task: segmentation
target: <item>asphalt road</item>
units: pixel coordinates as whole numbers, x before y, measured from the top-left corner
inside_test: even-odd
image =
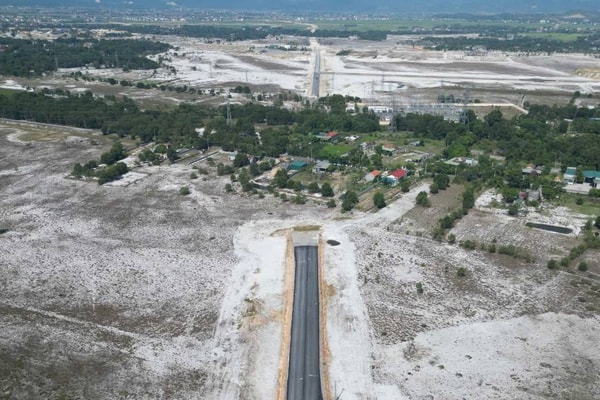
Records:
[[[315,56],[315,66],[313,75],[312,90],[312,95],[316,97],[319,97],[320,91],[320,54],[319,50],[317,50]]]
[[[287,389],[287,400],[322,400],[320,369],[320,342],[319,315],[318,250],[318,246],[297,246],[294,250],[296,263],[295,274],[295,280],[289,367]]]

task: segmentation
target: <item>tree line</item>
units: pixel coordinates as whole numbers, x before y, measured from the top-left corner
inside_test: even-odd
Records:
[[[372,112],[347,113],[343,105],[348,99],[338,95],[326,97],[299,110],[292,110],[255,103],[231,106],[233,124],[227,124],[227,106],[216,107],[182,104],[170,111],[140,110],[134,101],[126,97],[94,97],[92,93],[72,94],[66,91],[44,89],[39,92],[17,92],[0,94],[0,117],[102,130],[106,134],[113,134],[138,140],[142,143],[170,143],[174,146],[203,149],[211,145],[220,145],[226,150],[238,150],[249,154],[273,156],[286,152],[293,155],[318,157],[324,155],[333,162],[348,163],[355,159],[364,159],[360,153],[352,151],[344,158],[328,154],[325,150],[329,144],[316,140],[315,133],[333,130],[351,133],[367,133],[381,130],[378,117]],[[396,116],[396,125],[399,131],[411,132],[418,138],[444,140],[446,145],[442,152],[442,157],[449,158],[469,155],[472,148],[498,152],[510,161],[526,160],[539,165],[551,165],[555,162],[590,169],[600,170],[600,120],[600,108],[592,109],[569,104],[562,106],[529,105],[529,114],[506,119],[499,110],[494,110],[480,120],[471,110],[458,122],[448,121],[437,115],[406,114]],[[265,124],[259,138],[256,134],[255,124]],[[199,135],[195,129],[205,127],[205,135]]]
[[[160,66],[157,62],[150,60],[145,56],[166,51],[170,48],[168,44],[147,40],[124,39],[120,40],[104,40],[58,39],[53,41],[16,39],[8,37],[0,39],[0,43],[5,49],[0,52],[0,74],[7,75],[28,77],[40,75],[47,72],[55,71],[59,68],[72,68],[90,66],[97,68],[103,66],[109,68],[138,69],[154,69]]]
[[[600,33],[593,33],[588,35],[582,35],[571,41],[555,40],[557,39],[535,37],[524,35],[519,35],[512,37],[504,37],[482,36],[474,38],[465,36],[451,37],[446,36],[442,37],[425,37],[416,42],[428,49],[434,50],[455,51],[471,51],[481,48],[492,51],[520,52],[533,53],[574,53],[596,54],[600,53]]]

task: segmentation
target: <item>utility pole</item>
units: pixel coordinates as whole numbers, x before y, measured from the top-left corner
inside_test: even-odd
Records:
[[[335,92],[335,85],[334,80],[335,74],[336,73],[332,72],[332,81],[331,86],[332,84],[331,93],[334,94]]]
[[[227,126],[231,126],[232,122],[231,106],[230,101],[229,95],[228,93],[227,104]]]
[[[390,124],[389,129],[392,133],[397,131],[396,118],[396,104],[394,95],[392,93],[391,108],[392,112]]]

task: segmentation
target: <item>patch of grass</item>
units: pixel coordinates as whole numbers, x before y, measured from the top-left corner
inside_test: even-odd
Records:
[[[331,144],[327,144],[321,149],[320,153],[320,157],[326,159],[330,158],[330,156],[339,157],[344,154],[349,152],[354,146],[349,144],[336,144],[338,145]]]
[[[600,199],[578,194],[570,193],[562,193],[560,199],[559,204],[568,208],[574,212],[582,214],[593,217],[600,214]],[[582,199],[583,200],[582,204],[578,204],[578,199],[580,203]]]

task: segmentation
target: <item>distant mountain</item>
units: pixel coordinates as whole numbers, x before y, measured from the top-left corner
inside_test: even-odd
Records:
[[[600,0],[505,0],[501,1],[483,0],[432,0],[419,2],[404,0],[282,0],[277,1],[267,0],[0,0],[0,5],[63,7],[67,6],[156,8],[162,8],[178,6],[186,8],[263,10],[273,9],[289,11],[326,11],[348,12],[359,11],[364,12],[373,11],[414,14],[419,13],[562,13],[575,10],[600,12]]]

